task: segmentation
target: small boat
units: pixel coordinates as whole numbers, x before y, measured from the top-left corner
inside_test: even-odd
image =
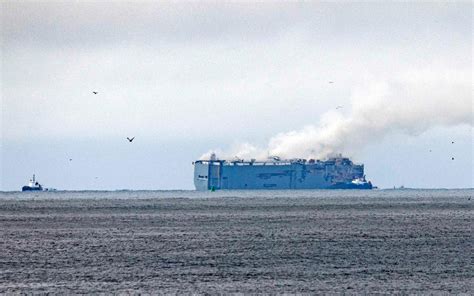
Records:
[[[352,182],[337,183],[332,186],[331,189],[372,189],[374,188],[371,182],[366,180],[364,175],[362,178],[356,178],[351,181]]]
[[[43,188],[41,184],[35,180],[35,176],[33,173],[33,177],[30,180],[28,185],[22,187],[22,191],[43,191]]]

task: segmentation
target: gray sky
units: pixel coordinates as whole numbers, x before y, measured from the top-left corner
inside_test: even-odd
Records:
[[[294,157],[306,157],[305,151],[293,148],[318,146],[321,141],[365,164],[368,178],[381,187],[401,185],[416,187],[473,187],[472,124],[472,4],[468,2],[433,3],[347,3],[181,4],[114,2],[32,2],[2,1],[1,6],[2,33],[1,70],[1,190],[18,190],[34,171],[46,186],[64,189],[192,189],[192,161],[212,149],[225,154],[240,153],[243,143],[260,151],[277,151]],[[128,136],[137,136],[131,145],[124,139]],[[345,107],[334,111],[339,104]]]

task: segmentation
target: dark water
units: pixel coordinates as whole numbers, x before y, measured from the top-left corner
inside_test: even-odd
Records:
[[[126,293],[133,292],[156,293],[266,293],[416,293],[473,293],[473,226],[473,190],[376,190],[371,191],[275,191],[197,192],[175,191],[159,192],[67,192],[33,193],[0,193],[0,293],[26,292],[89,293]]]

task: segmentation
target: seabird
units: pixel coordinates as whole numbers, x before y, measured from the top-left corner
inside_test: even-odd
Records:
[[[344,107],[341,105],[340,105],[336,107],[336,109],[340,109]]]
[[[98,92],[97,91],[93,91],[93,94],[98,94]]]
[[[454,141],[452,141],[452,144],[454,144]]]
[[[131,142],[133,141],[135,137],[132,137],[131,139],[127,137],[127,139],[130,143]]]
[[[329,81],[329,84],[335,83],[333,81]]]
[[[454,157],[452,157],[452,160],[454,160]]]

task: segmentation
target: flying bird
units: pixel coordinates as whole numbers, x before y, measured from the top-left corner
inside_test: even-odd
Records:
[[[127,137],[127,139],[130,143],[131,142],[133,141],[135,137],[132,137],[131,139]]]
[[[454,141],[452,141],[452,144],[454,144]]]
[[[330,84],[331,84],[335,83],[332,81],[327,82]]]
[[[452,157],[452,160],[454,160],[454,157]]]
[[[69,161],[72,161],[72,158],[69,158]]]
[[[340,109],[344,107],[341,105],[340,105],[336,107],[336,109]]]
[[[98,92],[97,91],[93,91],[93,94],[98,94]]]

